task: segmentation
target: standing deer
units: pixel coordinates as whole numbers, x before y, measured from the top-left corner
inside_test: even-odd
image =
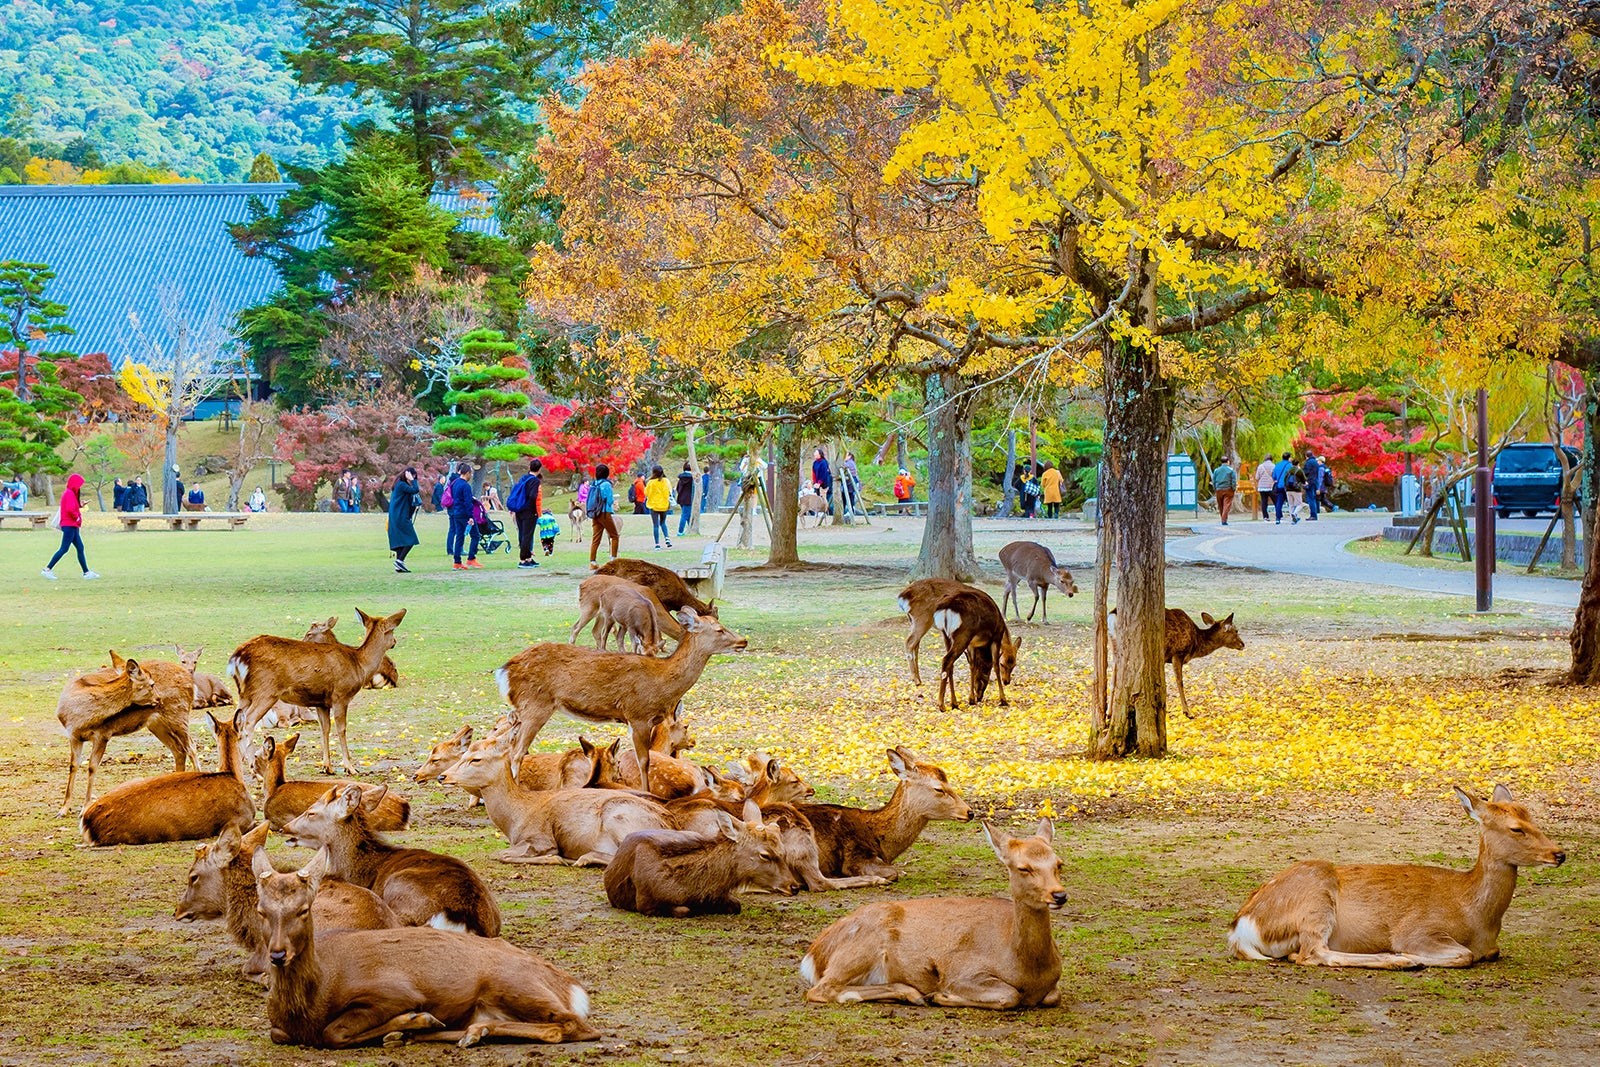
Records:
[[[364,686],[373,689],[398,688],[398,670],[389,656],[385,654],[377,670]],[[334,633],[338,620],[338,616],[333,616],[323,621],[314,623],[309,626],[303,640],[321,644],[339,643]]]
[[[679,614],[686,635],[672,655],[664,659],[621,653],[605,653],[568,644],[542,643],[522,651],[494,673],[502,698],[511,706],[516,723],[513,753],[520,755],[551,716],[558,710],[588,722],[624,722],[629,726],[643,785],[649,785],[649,745],[655,725],[667,720],[685,693],[695,684],[712,655],[746,648],[747,640],[723,627],[715,618],[703,618],[687,608]]]
[[[986,838],[1009,874],[1011,898],[932,898],[871,903],[834,922],[819,936],[801,962],[800,973],[809,986],[805,999],[818,1003],[893,1000],[916,1004],[1001,1010],[1058,1005],[1061,959],[1052,936],[1050,913],[1063,907],[1068,897],[1059,879],[1062,864],[1053,849],[1053,826],[1046,818],[1031,837],[1013,838],[985,823]]]
[[[1070,570],[1057,565],[1052,552],[1044,546],[1034,542],[1018,541],[1007,544],[999,551],[999,558],[1006,572],[1006,584],[1001,606],[1002,612],[1009,598],[1018,621],[1022,621],[1018,589],[1019,584],[1025,583],[1033,593],[1035,599],[1026,620],[1030,622],[1036,609],[1043,608],[1042,622],[1048,622],[1048,592],[1053,586],[1070,598],[1078,591]]]
[[[580,616],[573,628],[569,643],[575,643],[581,630],[593,619],[598,647],[605,649],[608,633],[618,621],[609,601],[621,598],[621,603],[633,607],[631,614],[635,630],[645,630],[643,613],[622,594],[629,593],[645,597],[652,609],[655,630],[660,634],[681,642],[683,635],[681,624],[665,607],[652,589],[627,579],[606,574],[594,574],[579,585]]]
[[[286,761],[297,745],[299,734],[293,734],[279,746],[271,736],[267,736],[253,758],[255,774],[262,780],[264,792],[262,811],[272,828],[281,831],[285,825],[332,789],[358,783],[335,780],[286,780]],[[403,796],[386,789],[370,820],[372,829],[382,831],[401,831],[409,828],[410,804]],[[364,792],[377,792],[381,786],[362,786]]]
[[[920,642],[933,624],[934,612],[939,603],[948,597],[963,591],[982,592],[975,587],[952,579],[926,578],[912,582],[897,597],[897,606],[911,618],[912,629],[905,641],[913,682],[920,686],[919,653]]]
[[[1183,666],[1192,660],[1206,656],[1220,648],[1229,648],[1242,651],[1245,646],[1233,621],[1233,613],[1218,622],[1208,613],[1202,612],[1201,617],[1207,628],[1201,630],[1182,609],[1167,608],[1165,614],[1165,660],[1172,665],[1183,712],[1189,719],[1194,717],[1188,705],[1183,680]]]
[[[597,574],[623,578],[653,591],[663,606],[670,612],[678,612],[687,609],[700,616],[717,617],[718,613],[713,601],[703,602],[692,593],[681,576],[669,569],[643,560],[620,558],[610,561],[598,569]]]
[[[254,856],[259,912],[264,923],[271,973],[268,1013],[274,1043],[338,1049],[384,1040],[450,1041],[467,1048],[489,1038],[553,1043],[593,1039],[601,1036],[585,1022],[590,1000],[575,978],[540,957],[498,939],[471,937],[457,932],[425,928],[381,931],[331,931],[316,935],[313,904],[329,865],[325,850],[298,872],[279,875],[261,851]]]
[[[606,897],[613,907],[652,916],[685,917],[704,914],[740,914],[742,906],[737,893],[743,887],[791,895],[798,886],[784,861],[782,840],[776,827],[763,825],[760,807],[747,800],[740,820],[723,811],[715,815],[715,832],[708,834],[668,830],[638,832],[627,836],[604,871]]]
[[[1478,860],[1468,872],[1421,865],[1337,865],[1319,860],[1296,863],[1255,890],[1231,923],[1228,944],[1236,958],[1255,960],[1288,959],[1301,965],[1395,969],[1429,966],[1462,967],[1498,956],[1498,934],[1514,891],[1520,866],[1560,866],[1567,857],[1540,829],[1504,785],[1498,785],[1487,802],[1456,788],[1456,797],[1481,830]]]
[[[372,617],[357,609],[366,631],[363,642],[358,648],[337,643],[320,643],[263,635],[241,644],[229,660],[228,673],[237,686],[247,734],[280,700],[317,710],[323,741],[323,772],[331,775],[330,720],[337,725],[342,754],[342,770],[351,776],[358,773],[348,753],[346,718],[349,703],[376,673],[387,651],[395,646],[394,631],[406,614],[405,609],[386,617]]]
[[[87,769],[86,805],[92,798],[93,780],[109,739],[130,734],[147,727],[170,749],[179,772],[192,752],[187,733],[187,713],[181,733],[155,702],[155,682],[136,660],[126,660],[111,650],[112,668],[94,671],[68,681],[58,701],[58,718],[69,739],[69,773],[60,816],[69,814],[79,759],[85,742],[91,745]]]
[[[944,696],[948,687],[952,707],[959,707],[954,681],[954,663],[961,656],[967,653],[970,669],[970,702],[975,705],[981,701],[991,668],[998,685],[1000,706],[1006,706],[1005,685],[1013,675],[1022,638],[1012,638],[1002,613],[987,594],[977,590],[964,590],[941,600],[934,610],[934,625],[945,637],[946,651],[942,661],[938,703],[940,711],[944,711]]]

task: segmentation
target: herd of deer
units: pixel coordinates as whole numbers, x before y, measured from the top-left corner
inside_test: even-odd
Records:
[[[285,764],[299,737],[244,742],[260,724],[314,714],[323,729],[323,772],[331,773],[330,727],[337,725],[345,771],[352,772],[345,736],[347,705],[366,686],[399,681],[388,655],[405,612],[361,618],[365,633],[359,646],[336,641],[331,618],[301,640],[262,635],[239,646],[227,666],[240,696],[232,717],[210,712],[233,701],[219,678],[195,672],[200,650],[179,650],[178,662],[123,660],[69,681],[58,706],[71,746],[66,813],[83,744],[91,744],[82,834],[91,846],[200,839],[175,913],[178,920],[220,919],[245,952],[244,974],[267,985],[272,1040],[335,1049],[373,1042],[510,1040],[556,1042],[593,1039],[588,994],[576,977],[503,939],[495,894],[467,862],[437,852],[391,845],[379,833],[410,828],[411,805],[386,787],[345,780],[290,781]],[[761,753],[725,775],[684,758],[694,743],[680,705],[713,655],[746,647],[674,573],[640,560],[617,560],[579,586],[580,618],[568,643],[533,644],[495,672],[509,714],[476,741],[470,724],[436,745],[414,777],[462,788],[507,841],[501,862],[600,866],[611,906],[663,918],[740,912],[742,890],[784,894],[860,889],[896,880],[896,862],[932,820],[970,821],[974,814],[941,769],[899,746],[886,753],[898,785],[878,810],[818,803],[800,775]],[[1258,888],[1233,920],[1227,943],[1239,958],[1364,967],[1464,966],[1491,957],[1520,865],[1558,865],[1566,858],[1501,786],[1488,801],[1457,791],[1482,833],[1478,865],[1466,872],[1411,865],[1336,866],[1319,860],[1295,865]],[[799,963],[810,1002],[885,1000],[998,1009],[1057,1005],[1061,965],[1049,917],[1067,901],[1049,819],[1015,838],[985,822],[985,836],[1010,877],[1010,898],[913,899],[864,905],[822,931]],[[971,668],[970,700],[980,702],[991,673],[1004,700],[1021,641],[1010,634],[1002,608],[978,587],[923,579],[898,597],[913,626],[905,646],[918,685],[917,646],[930,628],[945,637],[940,690],[956,700],[952,666],[964,654]],[[173,752],[176,772],[130,782],[92,800],[93,775],[109,739],[147,728]],[[1017,542],[1000,553],[1008,575],[1003,606],[1025,582],[1042,606],[1050,587],[1074,595],[1072,576],[1041,546]],[[530,741],[557,710],[589,722],[626,724],[633,743],[529,754]],[[1231,618],[1198,627],[1181,611],[1169,610],[1167,655],[1181,684],[1181,663],[1221,647],[1243,648]],[[205,706],[220,748],[217,772],[190,771],[189,713]],[[271,829],[316,854],[300,868],[279,872],[264,849]],[[599,649],[573,643],[592,619]],[[640,651],[607,651],[613,629]],[[263,821],[249,787],[251,775],[264,786]],[[679,642],[661,658],[662,634]]]

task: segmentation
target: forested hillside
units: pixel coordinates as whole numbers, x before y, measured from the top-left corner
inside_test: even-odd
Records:
[[[155,2],[44,0],[5,0],[0,5],[0,105],[9,128],[30,119],[32,137],[63,144],[84,136],[109,164],[129,159],[163,166],[202,180],[244,180],[253,157],[262,150],[281,160],[320,164],[340,142],[340,125],[363,110],[341,95],[316,95],[298,87],[278,52],[295,44],[295,6],[287,0],[162,0]]]

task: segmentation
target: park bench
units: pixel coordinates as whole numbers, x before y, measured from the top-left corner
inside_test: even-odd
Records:
[[[726,548],[719,541],[706,544],[700,564],[677,569],[677,573],[697,596],[706,600],[713,599],[721,594],[723,576],[726,563]]]
[[[41,528],[45,526],[49,517],[48,513],[42,512],[18,511],[0,511],[0,524],[9,519],[26,520],[34,528]]]
[[[125,531],[132,532],[138,529],[141,523],[164,525],[171,530],[197,530],[204,524],[223,524],[230,530],[244,526],[250,518],[250,513],[208,512],[188,512],[173,514],[144,512],[123,514],[119,517]]]
[[[926,512],[927,502],[919,501],[895,501],[882,503],[874,506],[877,513],[883,516],[900,515],[908,515],[914,517],[923,517]]]

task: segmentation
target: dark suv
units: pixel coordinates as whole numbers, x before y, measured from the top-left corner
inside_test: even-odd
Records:
[[[1494,505],[1500,518],[1508,518],[1515,509],[1532,518],[1543,512],[1555,512],[1559,507],[1561,465],[1553,445],[1541,442],[1506,445],[1497,456],[1493,473],[1493,491]],[[1579,452],[1571,446],[1562,446],[1570,468],[1579,464]]]

